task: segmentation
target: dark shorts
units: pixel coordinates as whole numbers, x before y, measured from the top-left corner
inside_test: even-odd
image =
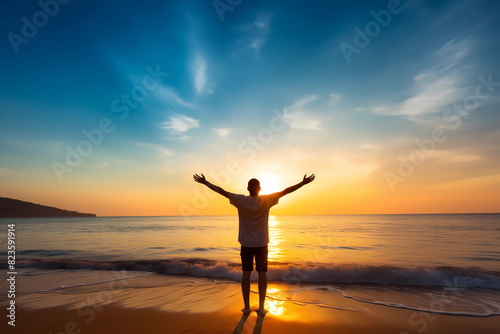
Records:
[[[242,271],[253,271],[253,259],[255,255],[256,271],[267,272],[268,245],[260,247],[249,247],[241,246],[241,250],[240,254],[242,263]]]

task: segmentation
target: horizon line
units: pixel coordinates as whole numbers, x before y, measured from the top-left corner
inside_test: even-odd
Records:
[[[359,215],[450,215],[473,214],[500,214],[500,212],[462,212],[448,213],[444,212],[442,213],[360,213],[356,214],[352,213],[346,214],[270,214],[270,216],[336,216]],[[106,217],[186,217],[182,215],[96,215],[96,217],[89,217],[87,218]],[[237,218],[238,214],[209,214],[205,215],[193,215],[187,217],[195,217],[218,216],[233,216]],[[42,218],[50,218],[48,217],[39,217]]]

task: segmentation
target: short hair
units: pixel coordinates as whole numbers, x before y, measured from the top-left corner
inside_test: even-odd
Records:
[[[253,178],[250,180],[249,180],[248,184],[248,188],[252,188],[252,189],[260,187],[260,183],[257,179]]]

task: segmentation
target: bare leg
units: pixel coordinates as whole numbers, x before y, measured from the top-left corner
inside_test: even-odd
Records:
[[[241,287],[242,287],[242,292],[244,303],[244,309],[242,309],[243,314],[247,314],[251,313],[249,303],[250,285],[250,281],[251,271],[243,271]]]
[[[258,283],[259,293],[259,307],[258,314],[263,315],[268,311],[264,309],[265,300],[267,291],[267,274],[268,273],[259,271],[258,273],[259,277]]]

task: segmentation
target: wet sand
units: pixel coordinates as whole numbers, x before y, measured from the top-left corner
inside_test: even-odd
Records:
[[[289,295],[290,285],[269,283],[269,292],[275,297],[268,299],[267,307],[269,311],[263,318],[252,312],[247,318],[241,313],[242,303],[239,283],[235,282],[198,278],[152,274],[144,275],[139,272],[127,273],[84,271],[49,273],[18,277],[19,293],[16,297],[16,328],[7,324],[7,317],[3,317],[0,327],[1,333],[90,333],[94,334],[111,333],[306,333],[497,333],[500,326],[500,317],[472,317],[439,315],[389,307],[380,305],[362,304],[342,297],[338,294],[327,294],[320,291],[302,291],[300,296],[301,302]],[[251,309],[257,309],[257,293],[251,293]],[[328,304],[336,307],[326,307],[314,302],[320,298],[328,299]],[[2,295],[0,304],[5,313],[7,299]],[[256,291],[256,285],[252,282],[252,290]],[[54,282],[56,276],[60,281]]]

